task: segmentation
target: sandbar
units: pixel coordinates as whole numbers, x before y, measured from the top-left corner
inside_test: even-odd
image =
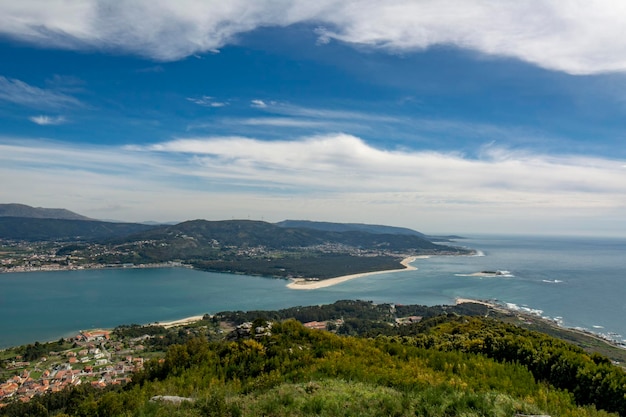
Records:
[[[416,270],[417,268],[411,265],[409,265],[417,259],[422,259],[429,258],[429,256],[426,255],[422,256],[414,256],[405,258],[400,262],[405,268],[398,269],[377,271],[340,276],[340,277],[318,280],[302,278],[292,278],[287,286],[289,289],[304,290],[312,290],[331,286],[351,280],[368,276],[394,272]]]
[[[164,322],[156,322],[153,324],[160,326],[162,326],[166,328],[169,328],[177,326],[190,324],[195,322],[200,321],[203,319],[204,315],[198,315],[176,320]]]
[[[470,303],[483,305],[494,308],[498,308],[501,307],[496,304],[481,300],[472,299],[456,297],[455,304],[457,305],[466,303]]]

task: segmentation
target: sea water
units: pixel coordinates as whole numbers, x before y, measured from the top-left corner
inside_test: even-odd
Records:
[[[135,323],[143,324],[229,310],[268,310],[300,305],[328,304],[341,299],[357,299],[391,303],[432,305],[453,304],[457,297],[490,300],[554,320],[565,326],[581,328],[598,333],[617,341],[626,340],[626,239],[481,236],[457,241],[456,244],[477,249],[482,256],[434,257],[413,261],[418,270],[374,275],[315,290],[293,290],[286,288],[287,280],[229,274],[211,273],[182,268],[92,270],[0,274],[0,348],[39,341],[53,340],[74,334],[79,330]],[[504,275],[482,276],[474,273],[497,270],[510,272]]]

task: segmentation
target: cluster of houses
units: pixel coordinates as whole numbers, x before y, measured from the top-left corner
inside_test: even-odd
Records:
[[[144,366],[144,358],[137,355],[145,349],[141,342],[152,336],[144,336],[124,341],[111,340],[109,330],[83,331],[73,338],[74,348],[60,352],[52,352],[46,357],[40,358],[36,364],[25,362],[19,356],[5,363],[6,368],[16,374],[0,384],[0,409],[11,401],[28,401],[35,396],[50,392],[58,392],[68,387],[86,383],[96,387],[103,387],[113,384],[122,384],[130,381],[130,375]],[[271,323],[256,327],[250,322],[238,326],[228,337],[234,339],[266,336],[271,334]],[[314,321],[303,324],[306,328],[324,330],[335,329],[343,324],[343,319],[324,321]],[[404,325],[418,322],[423,318],[418,316],[411,316],[396,319],[396,325]]]
[[[82,382],[80,376],[85,372],[77,369],[73,370],[69,364],[67,366],[53,371],[47,370],[42,374],[41,378],[35,379],[30,376],[31,372],[24,369],[20,375],[12,377],[0,386],[0,407],[6,404],[5,400],[14,398],[25,402],[34,396],[43,394],[49,392],[58,392],[69,386],[78,385]]]
[[[88,383],[96,387],[103,387],[113,384],[122,384],[130,381],[130,375],[134,372],[143,368],[145,358],[135,355],[144,349],[143,345],[137,343],[125,348],[121,342],[110,342],[110,332],[103,330],[82,332],[74,338],[75,348],[61,352],[51,352],[49,356],[41,358],[36,364],[21,361],[19,356],[7,363],[7,369],[14,370],[17,374],[0,384],[0,409],[11,401],[21,401],[26,402],[35,396],[50,392],[57,392],[71,386]]]

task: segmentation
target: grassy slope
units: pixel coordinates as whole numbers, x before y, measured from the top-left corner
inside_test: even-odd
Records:
[[[577,406],[569,393],[552,388],[535,378],[528,369],[518,363],[498,362],[483,355],[417,347],[411,338],[380,337],[372,339],[339,336],[326,332],[308,330],[294,320],[274,325],[272,336],[231,342],[210,343],[197,339],[171,347],[163,362],[151,362],[143,373],[136,375],[134,384],[107,392],[90,390],[86,387],[78,387],[78,394],[56,402],[62,406],[51,413],[63,411],[69,415],[128,416],[366,416],[390,415],[395,416],[512,416],[516,414],[546,414],[556,416],[607,416],[605,412],[595,410],[593,406]],[[154,395],[175,395],[193,398],[193,402],[176,405],[149,402]],[[14,408],[15,415],[26,415],[27,411],[49,407],[52,402],[43,402],[39,408],[31,402],[32,409]],[[440,332],[446,327],[444,322],[433,328]]]

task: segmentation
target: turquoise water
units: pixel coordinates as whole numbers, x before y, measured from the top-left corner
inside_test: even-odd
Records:
[[[562,319],[563,325],[608,334],[618,340],[626,339],[626,239],[503,237],[486,236],[458,242],[482,251],[485,256],[467,257],[436,257],[414,261],[415,271],[376,275],[317,290],[297,291],[286,288],[286,280],[204,272],[181,268],[42,272],[0,274],[0,348],[21,344],[54,339],[74,334],[80,329],[169,320],[194,315],[230,310],[275,309],[298,305],[326,304],[341,299],[357,299],[408,304],[451,304],[458,297],[500,300],[514,307],[535,310],[543,316]],[[511,271],[512,277],[486,277],[466,276],[474,272],[497,269]]]

